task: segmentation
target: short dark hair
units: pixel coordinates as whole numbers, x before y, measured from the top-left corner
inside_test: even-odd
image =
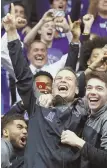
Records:
[[[3,130],[7,125],[11,123],[15,120],[21,120],[25,121],[26,124],[26,120],[25,120],[23,115],[16,113],[12,114],[14,113],[9,112],[7,113],[2,117],[1,124],[1,133],[3,136]]]
[[[11,3],[15,4],[13,5],[16,6],[20,6],[24,9],[25,17],[27,17],[27,14],[25,5],[20,1],[16,1]],[[11,6],[10,4],[9,11],[10,13],[11,7]]]
[[[98,71],[93,71],[90,75],[86,75],[86,84],[90,79],[95,78],[96,78],[104,82],[107,88],[107,72],[101,72],[103,71],[99,72],[100,71],[96,72]]]
[[[49,77],[53,82],[53,78],[52,75],[48,72],[44,71],[40,71],[38,72],[34,75],[34,79],[35,81],[36,77],[43,75]]]
[[[96,37],[92,40],[89,40],[84,43],[81,48],[80,55],[80,60],[79,58],[80,62],[80,70],[84,70],[88,67],[87,62],[91,56],[91,54],[93,50],[93,49],[98,48],[103,48],[107,43],[107,37]]]

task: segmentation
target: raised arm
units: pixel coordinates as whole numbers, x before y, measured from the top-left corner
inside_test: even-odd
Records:
[[[17,85],[18,91],[21,97],[25,107],[29,113],[32,112],[32,109],[34,105],[36,100],[35,99],[32,86],[33,81],[32,78],[33,76],[30,70],[27,62],[23,55],[21,44],[17,36],[16,26],[15,23],[14,10],[14,6],[15,5],[11,4],[11,13],[6,15],[6,16],[3,21],[4,27],[7,33],[8,43],[9,55],[11,59],[13,66],[16,78],[18,80]]]
[[[73,37],[72,42],[71,42],[69,50],[68,55],[65,66],[69,66],[72,67],[72,68],[75,72],[76,68],[76,66],[78,59],[79,49],[80,45],[79,47],[80,41],[80,36],[81,32],[80,27],[80,21],[75,21],[73,24],[72,22],[69,16],[68,15],[69,26],[70,24],[70,29],[72,33]]]
[[[52,16],[52,9],[51,9],[47,11],[40,20],[32,29],[25,37],[24,42],[25,45],[28,46],[33,42],[38,32],[41,28],[43,24],[47,22],[52,20],[54,18],[48,16]]]

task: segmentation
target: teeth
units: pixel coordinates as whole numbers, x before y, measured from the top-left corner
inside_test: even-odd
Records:
[[[43,58],[41,57],[36,57],[36,60],[43,60]]]
[[[47,35],[51,36],[53,34],[51,33],[47,33]]]
[[[90,101],[98,101],[98,99],[96,98],[89,98]]]
[[[68,88],[67,86],[59,86],[58,90],[59,88],[59,92],[61,90],[66,90],[67,92]]]

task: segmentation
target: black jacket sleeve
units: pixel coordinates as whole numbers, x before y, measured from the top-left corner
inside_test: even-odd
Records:
[[[106,151],[99,149],[98,149],[90,144],[86,143],[85,144],[82,149],[81,151],[81,155],[89,161],[90,163],[95,165],[99,167],[106,168],[107,166],[107,151]]]
[[[85,95],[86,79],[84,71],[83,73],[82,71],[78,77],[78,83],[79,91],[79,95],[77,96],[81,97],[84,97]]]
[[[71,68],[75,71],[76,70],[76,66],[78,59],[79,48],[79,44],[72,44],[71,42],[69,49],[68,55],[65,65],[66,66],[73,67]]]
[[[19,94],[21,97],[24,104],[24,106],[28,112],[30,115],[32,111],[33,113],[33,108],[35,104],[36,101],[35,98],[33,90],[33,75],[25,58],[23,55],[21,44],[19,40],[18,39],[13,41],[12,41],[8,43],[9,54],[12,62],[13,66],[17,81],[17,87]]]
[[[80,17],[81,4],[81,0],[72,0],[72,4],[71,17],[72,22],[77,21]]]

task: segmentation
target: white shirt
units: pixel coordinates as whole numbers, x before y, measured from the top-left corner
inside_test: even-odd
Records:
[[[46,65],[44,65],[41,69],[42,71],[46,71],[50,73],[53,77],[54,78],[59,70],[65,66],[66,61],[68,54],[64,54],[66,55],[63,55],[61,59],[58,61],[52,64]],[[37,70],[36,72],[37,68],[33,65],[31,63],[30,68],[33,74],[36,74]]]
[[[13,78],[15,78],[15,75],[11,60],[9,56],[9,53],[7,45],[8,44],[7,41],[7,33],[5,33],[2,38],[1,41],[1,64],[3,65]],[[41,69],[41,70],[49,72],[53,77],[54,78],[59,70],[65,66],[66,61],[68,54],[66,54],[62,56],[60,60],[52,64],[46,65],[44,65]],[[37,73],[36,72],[36,70],[37,68],[32,65],[30,65],[30,68],[33,74]]]

